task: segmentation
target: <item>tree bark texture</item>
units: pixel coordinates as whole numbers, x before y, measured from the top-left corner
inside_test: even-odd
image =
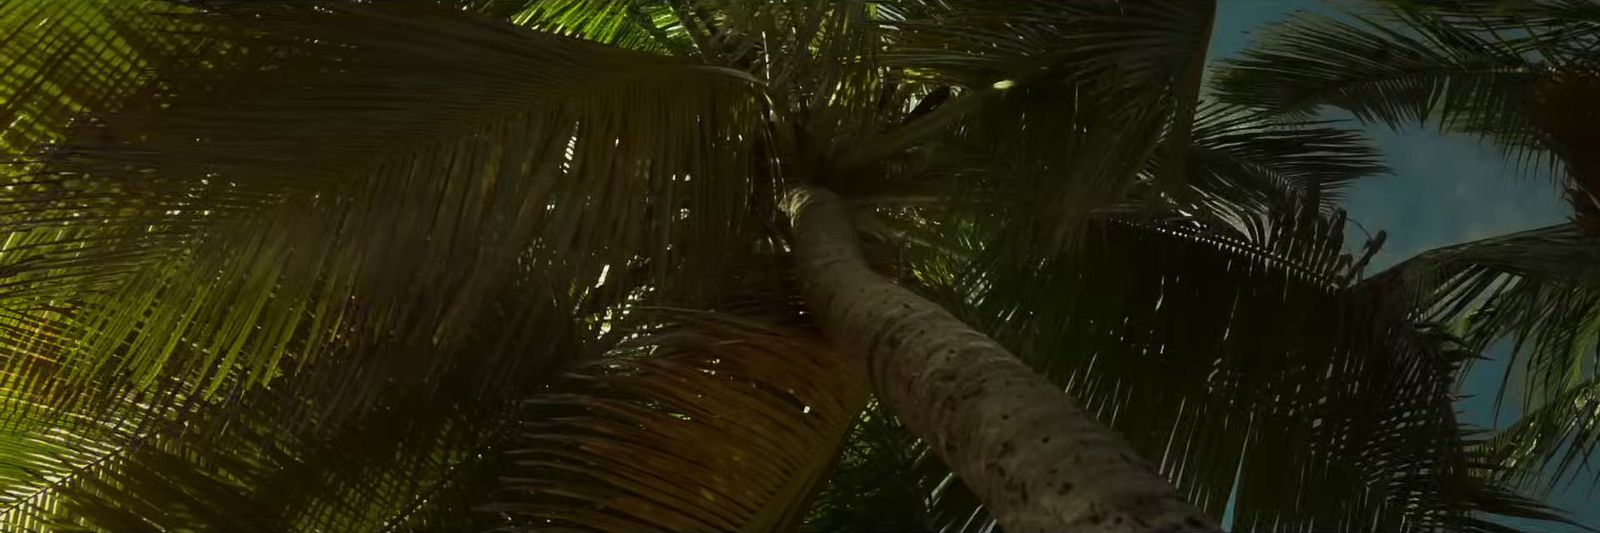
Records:
[[[941,457],[982,501],[1007,532],[1060,531],[1105,533],[1218,531],[1210,519],[1177,497],[1172,486],[1153,471],[1122,438],[1084,413],[1064,391],[1036,373],[992,339],[964,323],[944,309],[872,271],[864,260],[847,205],[833,192],[813,186],[798,186],[787,192],[783,206],[793,225],[795,255],[802,293],[824,332],[839,348],[865,358],[877,396]]]

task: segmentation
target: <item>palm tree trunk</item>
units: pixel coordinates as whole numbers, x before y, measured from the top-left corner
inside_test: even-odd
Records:
[[[877,395],[958,474],[1008,531],[1141,532],[1217,532],[1210,520],[1177,498],[1171,485],[1155,474],[1125,441],[1081,411],[1061,389],[1034,372],[996,342],[967,325],[942,308],[873,272],[863,258],[846,204],[833,192],[807,185],[790,189],[783,203],[795,233],[795,253],[801,290],[823,331],[839,347],[866,359]]]

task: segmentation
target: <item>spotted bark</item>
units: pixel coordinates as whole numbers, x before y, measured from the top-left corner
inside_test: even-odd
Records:
[[[825,333],[839,347],[866,359],[877,396],[938,454],[979,497],[1007,531],[1064,531],[1105,533],[1218,531],[1212,521],[1178,498],[1169,482],[1156,475],[1122,438],[1087,415],[1061,389],[1033,371],[989,337],[968,326],[942,308],[874,272],[863,258],[848,208],[834,192],[803,185],[790,190],[783,203],[794,230],[794,249],[803,295]]]

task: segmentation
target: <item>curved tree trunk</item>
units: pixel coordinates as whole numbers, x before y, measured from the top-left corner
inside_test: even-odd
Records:
[[[1177,498],[1171,485],[1153,472],[1126,442],[1076,407],[1072,399],[988,337],[966,325],[947,311],[871,271],[863,258],[848,208],[836,194],[821,188],[802,186],[791,189],[783,202],[795,235],[795,254],[802,292],[824,332],[836,345],[866,359],[875,390],[880,398],[959,475],[1008,531],[1139,532],[1217,532],[1209,519]]]

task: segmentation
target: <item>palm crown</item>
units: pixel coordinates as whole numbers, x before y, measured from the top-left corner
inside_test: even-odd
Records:
[[[836,310],[854,278],[884,277],[960,319],[1002,344],[1120,438],[1111,447],[1204,515],[1232,514],[1234,528],[1497,529],[1489,515],[1560,517],[1496,483],[1551,449],[1552,431],[1586,447],[1594,423],[1566,432],[1593,393],[1592,358],[1594,325],[1593,236],[1580,223],[1429,252],[1370,279],[1362,275],[1368,254],[1344,254],[1340,187],[1384,169],[1357,133],[1306,113],[1324,102],[1387,121],[1447,112],[1446,125],[1564,156],[1578,193],[1590,194],[1573,131],[1509,103],[1520,81],[1380,83],[1326,95],[1318,91],[1357,69],[1331,66],[1269,83],[1252,77],[1308,62],[1306,45],[1360,47],[1362,27],[1313,22],[1230,67],[1212,103],[1200,93],[1213,6],[1208,3],[859,1],[133,2],[0,2],[0,47],[19,51],[0,78],[7,184],[3,249],[6,417],[0,517],[14,530],[440,531],[550,528],[712,530],[947,528],[1029,527],[1019,517],[1045,504],[996,452],[954,450],[952,427],[1005,427],[1004,422],[939,414],[943,387],[914,384],[899,336]],[[1451,388],[1464,362],[1507,333],[1528,340],[1541,410],[1493,441],[1472,441],[1455,423]],[[1485,30],[1460,29],[1467,4],[1395,8],[1430,41],[1399,33],[1420,68],[1455,77],[1457,45],[1507,61],[1579,41],[1483,36],[1511,19],[1580,31],[1558,4],[1476,20]],[[834,275],[818,228],[831,224],[850,237],[841,262],[862,254],[872,270]],[[1137,526],[1096,502],[1079,518],[1116,532]],[[1049,506],[1099,501],[1089,488],[1060,485]],[[1533,82],[1550,99],[1585,82]],[[961,453],[1002,467],[974,472]],[[998,417],[1032,417],[1032,404]]]

